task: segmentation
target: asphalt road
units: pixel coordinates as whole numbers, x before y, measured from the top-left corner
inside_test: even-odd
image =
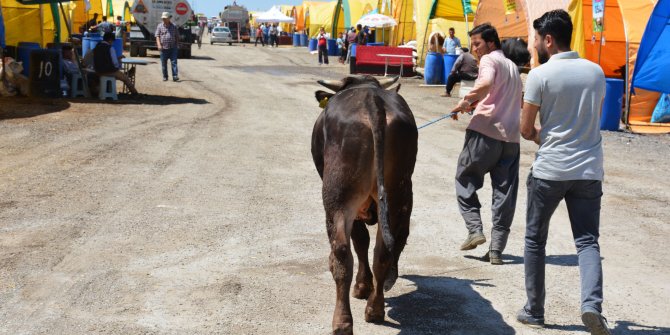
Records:
[[[179,60],[181,82],[162,82],[158,63],[138,68],[138,89],[148,96],[138,101],[124,96],[117,104],[81,99],[58,100],[0,99],[0,334],[328,334],[335,300],[334,283],[326,265],[329,253],[319,179],[310,157],[310,134],[319,109],[313,93],[321,88],[315,80],[342,78],[348,70],[331,59],[331,65],[322,66],[303,48],[284,47],[276,49],[206,44],[189,60]],[[363,334],[585,334],[579,315],[579,273],[566,210],[562,204],[553,217],[547,253],[547,330],[536,331],[515,322],[515,314],[525,301],[522,260],[526,191],[520,186],[517,211],[503,266],[492,266],[477,259],[485,253],[485,246],[466,253],[457,249],[467,233],[456,206],[453,179],[468,117],[459,121],[445,120],[420,131],[418,160],[413,180],[415,199],[408,245],[400,260],[400,279],[387,296],[386,322],[381,325],[364,323],[364,301],[352,300],[355,332]],[[668,205],[670,201],[670,137],[619,133],[604,133],[606,172],[602,213],[601,246],[605,276],[605,314],[616,334],[670,334],[670,266]],[[440,89],[421,87],[419,79],[403,79],[400,92],[410,104],[419,125],[448,111],[457,99],[439,98]],[[537,146],[527,142],[522,143],[521,180],[525,180]],[[486,229],[490,229],[490,186],[480,190]]]

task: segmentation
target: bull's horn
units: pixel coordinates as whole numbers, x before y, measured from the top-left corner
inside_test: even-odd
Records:
[[[382,88],[386,89],[395,83],[399,78],[399,76],[395,76],[397,77],[390,78],[386,78],[379,80],[379,82]]]
[[[330,89],[335,92],[337,92],[341,89],[343,84],[342,83],[341,81],[333,80],[319,80],[318,83],[323,86]]]

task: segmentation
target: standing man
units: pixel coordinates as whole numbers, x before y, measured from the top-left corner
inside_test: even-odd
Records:
[[[461,44],[460,39],[458,39],[455,35],[455,30],[453,27],[449,28],[449,35],[445,40],[443,44],[442,49],[443,53],[450,54],[456,54],[456,47],[461,48]],[[497,48],[500,49],[500,47]]]
[[[321,27],[317,36],[318,57],[319,65],[322,65],[324,62],[327,66],[329,64],[328,59],[327,39],[325,31],[323,27]]]
[[[471,38],[473,50],[480,60],[478,77],[472,90],[458,104],[453,110],[463,112],[474,109],[474,114],[466,131],[464,146],[458,160],[455,186],[459,207],[468,231],[468,236],[459,249],[470,250],[486,242],[480,212],[481,206],[476,191],[482,187],[485,174],[490,174],[493,194],[492,205],[492,221],[491,241],[488,252],[483,259],[495,265],[503,264],[502,253],[506,245],[515,210],[518,186],[518,176],[520,149],[519,125],[522,94],[522,85],[516,65],[504,56],[496,29],[489,24],[483,24],[474,28],[469,34]]]
[[[602,141],[599,126],[600,113],[605,92],[605,76],[600,67],[592,62],[580,58],[578,53],[570,50],[571,37],[573,28],[570,16],[564,10],[555,10],[546,13],[532,23],[537,37],[534,45],[541,65],[530,72],[527,79],[521,123],[521,136],[540,144],[527,183],[528,197],[524,259],[527,302],[517,315],[518,322],[541,328],[544,324],[545,282],[545,249],[551,216],[560,202],[564,199],[568,210],[573,235],[577,251],[581,285],[581,319],[592,334],[609,335],[608,325],[602,316],[603,284],[601,260],[598,241],[603,177],[604,178]],[[540,127],[534,126],[538,111],[540,116]]]
[[[447,79],[446,92],[440,95],[443,97],[451,97],[451,92],[455,84],[463,80],[473,80],[477,79],[478,73],[478,66],[477,61],[472,54],[469,53],[467,48],[463,48],[463,53],[458,57],[453,66]]]
[[[160,50],[160,55],[163,77],[163,81],[168,81],[167,59],[170,58],[173,78],[175,82],[179,81],[177,60],[178,56],[179,33],[177,28],[170,20],[172,16],[169,12],[163,12],[161,17],[163,22],[158,25],[155,34],[158,49]]]

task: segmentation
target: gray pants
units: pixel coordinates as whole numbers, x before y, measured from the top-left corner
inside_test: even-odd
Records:
[[[492,226],[490,250],[496,250],[502,252],[505,248],[515,211],[518,186],[518,179],[520,148],[519,143],[513,143],[500,141],[471,130],[466,130],[464,147],[459,157],[456,176],[456,193],[460,211],[469,232],[483,231],[483,227],[480,212],[481,205],[476,192],[483,186],[484,176],[489,172],[493,191],[492,198]]]
[[[545,289],[545,249],[548,233],[550,219],[561,200],[565,199],[570,219],[573,236],[577,250],[581,284],[581,303],[582,312],[586,310],[595,310],[602,313],[601,305],[603,300],[602,283],[603,277],[598,240],[599,233],[600,208],[602,192],[602,182],[597,180],[551,181],[532,177],[532,171],[527,180],[528,200],[524,258],[525,276],[525,283],[528,301],[525,306],[526,312],[535,317],[544,317]]]

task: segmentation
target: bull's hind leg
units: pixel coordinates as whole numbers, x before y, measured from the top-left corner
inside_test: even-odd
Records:
[[[372,281],[373,276],[369,266],[368,255],[368,250],[370,241],[370,237],[364,221],[360,220],[354,221],[351,238],[358,258],[358,271],[356,277],[356,281],[352,295],[356,298],[361,299],[367,299],[372,291],[373,286]]]
[[[393,256],[388,250],[384,244],[380,227],[379,226],[377,233],[374,254],[373,275],[374,273],[374,288],[366,303],[365,318],[367,322],[371,322],[380,323],[384,321],[385,312],[384,309],[384,291],[383,289],[387,274],[390,268],[394,263]]]
[[[352,228],[353,218],[347,220],[344,213],[340,210],[336,211],[327,209],[327,225],[331,251],[329,259],[329,266],[336,285],[336,304],[332,324],[333,334],[353,334],[353,319],[351,313],[349,295],[353,273],[353,257],[350,246],[351,226]]]

